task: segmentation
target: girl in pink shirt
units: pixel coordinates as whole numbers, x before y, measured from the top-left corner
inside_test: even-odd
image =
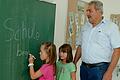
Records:
[[[55,80],[54,75],[55,77],[55,68],[57,56],[56,53],[56,47],[53,43],[47,42],[45,43],[43,43],[40,48],[40,52],[41,50],[40,55],[41,60],[45,61],[44,62],[44,63],[41,67],[40,69],[35,72],[34,69],[33,65],[35,64],[33,64],[34,60],[33,55],[30,55],[29,60],[29,65],[27,66],[30,66],[30,75],[32,79],[36,79],[39,78],[39,80]]]

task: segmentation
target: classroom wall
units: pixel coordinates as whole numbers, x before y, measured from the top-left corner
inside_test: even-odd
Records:
[[[66,26],[66,22],[67,12],[68,0],[56,0],[56,19],[55,26],[54,41],[57,47],[57,48],[62,44],[65,42],[65,36]],[[103,2],[104,6],[104,17],[108,19],[110,19],[110,14],[120,14],[120,4],[119,6],[120,0],[99,0]],[[118,78],[116,75],[118,74],[114,73],[113,76],[113,80],[119,80],[120,76],[119,74]],[[81,80],[79,78],[79,70],[80,60],[77,66],[78,67],[77,76],[77,80]],[[88,2],[92,0],[82,0]],[[73,51],[73,56],[75,52],[76,51]]]
[[[57,47],[57,48],[62,44],[65,42],[65,33],[66,29],[65,31],[66,23],[67,12],[68,0],[56,0],[56,19],[55,26],[55,30],[54,37],[55,35],[54,40],[54,41]]]

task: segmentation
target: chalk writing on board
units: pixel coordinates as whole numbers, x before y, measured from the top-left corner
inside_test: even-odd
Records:
[[[16,56],[18,57],[25,56],[27,59],[28,55],[29,53],[30,55],[30,51],[28,50],[23,50],[21,49],[19,44],[16,44],[17,46],[16,54],[17,52]]]
[[[29,53],[29,51],[23,51],[19,49],[17,51],[17,55],[15,56],[19,57],[22,56],[26,56],[26,59]]]
[[[11,26],[7,23],[14,22],[15,22],[15,18],[8,18],[4,21],[3,25],[6,30],[10,32],[10,36],[4,41],[10,42],[8,41],[15,40],[17,41],[21,39],[27,39],[25,38],[29,39],[33,39],[38,40],[40,36],[40,34],[37,30],[36,27],[36,23],[34,22],[30,24],[32,25],[26,25],[25,21],[24,20],[20,23],[22,24],[19,24],[15,23],[17,24],[13,23],[16,24],[14,26],[18,28],[16,29],[11,28],[13,27],[13,25]]]

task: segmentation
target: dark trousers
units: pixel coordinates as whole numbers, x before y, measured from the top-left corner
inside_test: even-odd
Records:
[[[102,80],[103,76],[107,69],[109,65],[108,63],[101,63],[103,64],[98,66],[94,66],[88,67],[87,65],[81,64],[80,69],[80,80]]]

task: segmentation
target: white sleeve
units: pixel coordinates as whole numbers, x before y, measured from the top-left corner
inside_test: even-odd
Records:
[[[110,39],[112,47],[112,48],[116,48],[120,47],[120,31],[117,25],[115,24],[114,24],[111,30]]]

